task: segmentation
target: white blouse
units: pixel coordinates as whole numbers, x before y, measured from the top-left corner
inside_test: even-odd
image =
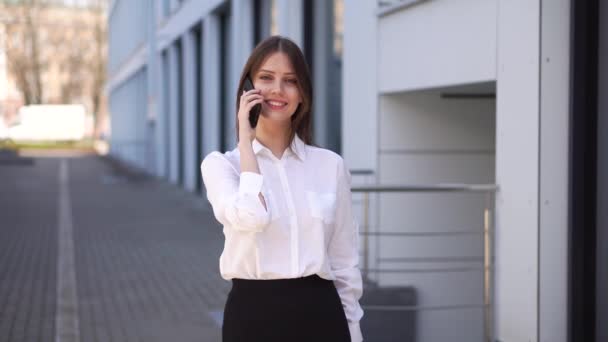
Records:
[[[275,279],[296,278],[316,274],[324,279],[333,280],[342,302],[349,325],[352,341],[362,341],[359,322],[364,313],[358,302],[362,294],[362,281],[358,263],[358,224],[352,213],[351,176],[341,156],[329,150],[307,145],[296,135],[290,147],[286,149],[281,159],[277,158],[255,138],[252,143],[261,174],[250,172],[240,172],[240,153],[238,147],[223,154],[215,151],[207,155],[201,163],[201,173],[215,217],[223,226],[225,244],[220,259],[220,273],[226,281],[233,278],[252,279]],[[261,191],[268,209],[265,209],[258,196]]]

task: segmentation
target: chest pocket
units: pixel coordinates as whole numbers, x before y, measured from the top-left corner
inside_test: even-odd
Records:
[[[310,210],[311,216],[321,219],[328,224],[332,224],[335,218],[336,202],[336,194],[332,192],[322,192],[306,191],[307,198],[307,202]]]

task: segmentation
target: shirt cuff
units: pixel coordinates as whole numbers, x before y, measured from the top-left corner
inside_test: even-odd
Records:
[[[258,195],[261,191],[263,183],[263,176],[260,174],[252,172],[242,172],[240,175],[239,190],[239,194],[243,195],[245,194]]]
[[[361,332],[360,328],[360,324],[361,323],[358,322],[354,323],[349,323],[349,330],[351,338],[351,342],[359,342],[363,341],[362,333]]]

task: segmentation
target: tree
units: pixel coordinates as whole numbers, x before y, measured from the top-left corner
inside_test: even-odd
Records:
[[[5,47],[9,72],[15,79],[26,105],[44,103],[79,103],[84,105],[93,116],[95,137],[99,134],[100,117],[105,105],[104,86],[106,81],[107,41],[106,15],[108,0],[89,0],[86,7],[67,6],[62,0],[0,0],[0,7],[4,6],[0,12],[0,25],[4,24],[6,34]]]
[[[107,48],[107,28],[105,24],[106,20],[105,16],[107,5],[107,1],[103,0],[96,0],[96,5],[94,9],[95,20],[94,29],[95,53],[92,62],[92,67],[93,83],[91,91],[92,105],[93,106],[92,110],[94,119],[95,131],[94,135],[98,138],[100,129],[99,124],[99,114],[101,107],[103,97],[104,87],[106,80]]]
[[[39,28],[35,23],[39,21],[40,9],[40,4],[38,0],[22,0],[19,5],[12,6],[11,10],[12,18],[6,25],[6,45],[7,65],[10,73],[14,75],[16,80],[17,86],[23,94],[25,105],[41,103],[43,98],[41,76],[45,63],[41,62],[39,50]]]

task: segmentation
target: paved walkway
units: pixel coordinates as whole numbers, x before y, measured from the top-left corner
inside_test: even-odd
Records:
[[[0,164],[0,341],[53,341],[58,331],[56,321],[59,317],[75,322],[80,341],[118,342],[127,341],[219,341],[221,313],[230,284],[219,277],[218,260],[223,244],[221,228],[214,218],[205,199],[162,182],[125,173],[106,161],[95,156],[64,157],[56,156],[50,158],[34,158],[33,163]],[[61,227],[70,227],[73,244],[75,311],[64,305],[65,292],[58,297],[58,266],[69,252],[59,249]],[[63,167],[66,178],[61,182],[60,172]],[[62,200],[62,189],[68,197]]]

